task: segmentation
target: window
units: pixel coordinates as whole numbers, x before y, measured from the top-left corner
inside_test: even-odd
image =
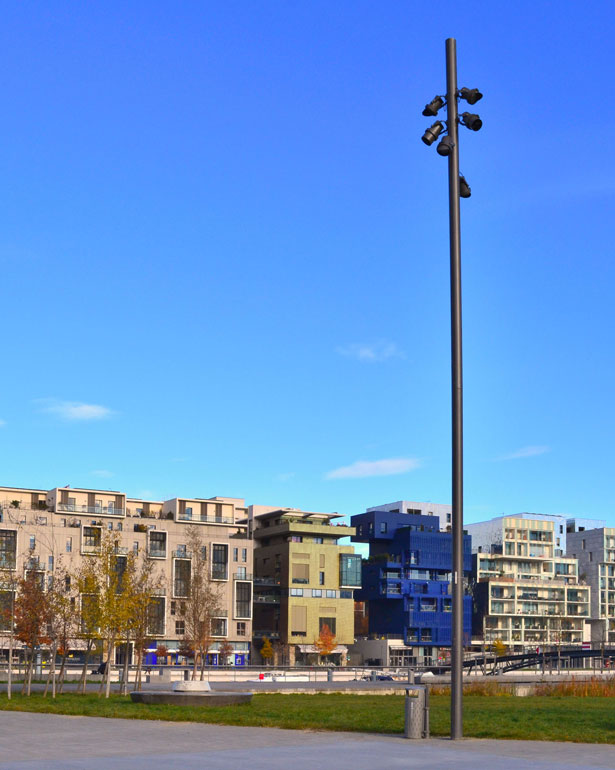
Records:
[[[324,585],[325,583],[325,573],[324,571],[320,571],[319,574],[319,585]]]
[[[67,520],[64,518],[62,518],[61,521],[61,525],[62,527],[66,527],[67,525]],[[0,520],[1,522],[1,518]]]
[[[315,598],[321,598],[322,596],[322,590],[320,589],[312,589],[312,597]]]
[[[316,544],[323,544],[323,537],[314,537],[312,541]]]
[[[292,536],[289,538],[289,542],[301,543],[303,540],[302,536]]]
[[[339,581],[341,586],[361,586],[361,556],[358,554],[340,554],[340,574]]]
[[[71,587],[71,577],[68,575],[66,575],[64,581],[64,588],[66,592],[70,591]]]
[[[54,567],[54,557],[53,555],[49,555],[48,558],[48,569],[49,571],[53,571]]]
[[[303,589],[301,588],[291,588],[290,591],[290,596],[303,596]]]
[[[67,553],[71,553],[72,551],[72,537],[68,537],[66,540],[66,551]]]
[[[446,516],[446,522],[449,523],[451,522],[452,517],[451,513],[447,513]]]
[[[247,575],[246,567],[240,566],[238,566],[237,569],[236,577],[246,579]]]
[[[37,517],[37,523],[40,525],[46,525],[47,523],[47,517],[45,516],[41,516]]]
[[[177,547],[176,551],[176,555],[178,558],[185,557],[187,553],[187,549],[186,544],[178,544]]]
[[[117,523],[116,527],[117,531],[123,531],[123,526],[122,522],[117,522]]]
[[[388,527],[387,526],[387,522],[381,522],[380,525],[380,533],[382,534],[386,534],[387,532]]]
[[[166,546],[167,536],[166,532],[150,530],[148,533],[149,543],[149,551],[148,555],[152,558],[166,558]]]
[[[186,507],[184,513],[184,518],[188,520],[192,520],[192,514],[193,510],[192,507]]]
[[[175,634],[179,636],[181,636],[185,634],[185,621],[181,620],[176,620],[175,623]]]
[[[353,599],[353,591],[351,590],[340,590],[340,599]]]
[[[160,636],[164,635],[165,623],[165,597],[152,597],[148,606],[147,619],[147,633],[153,636]]]
[[[336,631],[336,617],[319,617],[319,633],[321,633],[325,625],[326,625],[335,637]]]
[[[179,597],[185,597],[189,596],[189,592],[191,575],[191,562],[186,559],[176,559],[174,563],[175,572],[174,581],[174,596]]]
[[[582,539],[582,549],[585,550],[586,546],[586,540],[584,539]]]
[[[241,561],[245,563],[246,561],[247,563],[247,550],[248,549],[244,548],[242,550],[242,556]]]
[[[108,522],[107,525],[108,530],[113,530],[113,522]]]
[[[241,618],[250,618],[251,616],[252,593],[251,588],[251,583],[247,582],[236,582],[236,605],[235,616]]]
[[[227,636],[227,618],[213,618],[212,621],[212,636]]]
[[[237,625],[237,636],[246,636],[246,623],[244,622],[238,622]]]
[[[29,546],[30,550],[34,550],[36,546],[36,540],[35,536],[30,536],[29,541]]]
[[[133,544],[133,552],[136,554],[138,554],[139,550],[139,545],[138,541],[134,541]]]
[[[96,526],[85,526],[82,530],[82,549],[84,553],[93,553],[100,550],[101,540],[101,529]]]
[[[234,549],[233,547],[233,560],[234,562],[238,562],[238,558],[239,550],[236,546]]]
[[[171,616],[174,616],[176,613],[176,605],[177,603],[175,601],[171,601],[170,606],[170,612]]]
[[[212,544],[212,579],[219,580],[224,580],[228,579],[228,545],[224,544]]]
[[[336,591],[334,590],[326,590],[326,598],[336,598]]]

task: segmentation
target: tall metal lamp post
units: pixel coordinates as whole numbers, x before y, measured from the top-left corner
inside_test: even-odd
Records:
[[[446,106],[447,118],[444,125],[439,119],[426,131],[422,138],[424,144],[431,145],[442,135],[436,149],[439,154],[448,158],[451,301],[452,424],[452,536],[453,540],[451,686],[451,739],[456,740],[463,738],[463,594],[463,410],[462,387],[462,324],[461,299],[460,197],[469,198],[472,193],[464,177],[459,175],[458,123],[476,132],[483,125],[479,115],[468,112],[458,113],[458,99],[463,99],[471,106],[483,97],[477,89],[457,88],[456,40],[450,37],[446,42],[446,69],[447,87],[446,96],[437,96],[424,108],[422,115],[435,116],[442,107]]]

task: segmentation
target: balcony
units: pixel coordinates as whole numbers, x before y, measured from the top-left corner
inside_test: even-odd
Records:
[[[269,577],[254,577],[254,582],[255,586],[280,586],[281,582],[279,578]]]
[[[234,580],[239,580],[252,581],[254,576],[250,573],[245,573],[237,572],[232,575]]]
[[[147,553],[149,558],[153,558],[166,559],[167,553],[166,549],[159,549],[149,547]]]
[[[126,508],[108,507],[92,506],[61,503],[56,504],[57,512],[62,512],[82,514],[93,514],[99,516],[105,516],[124,517]]]
[[[130,548],[126,547],[116,546],[114,549],[114,554],[124,556],[128,554]]]
[[[177,521],[188,521],[194,523],[203,523],[227,525],[234,525],[235,523],[233,517],[211,516],[189,513],[177,513]]]
[[[267,638],[271,640],[276,640],[280,638],[280,634],[278,631],[266,630],[253,630],[253,637],[258,639]],[[297,635],[296,633],[292,635]]]
[[[258,595],[258,594],[253,597],[253,603],[270,604],[280,604],[280,596],[268,595]]]

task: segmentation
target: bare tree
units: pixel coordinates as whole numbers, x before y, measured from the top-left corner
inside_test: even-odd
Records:
[[[200,679],[204,680],[204,672],[207,654],[211,646],[213,640],[212,636],[214,620],[220,617],[222,606],[219,585],[211,580],[207,557],[206,548],[197,527],[193,525],[188,530],[188,547],[192,553],[190,581],[184,606],[184,616],[185,630],[184,639],[194,650],[194,659],[192,675],[194,681],[197,677],[198,665],[200,661]]]

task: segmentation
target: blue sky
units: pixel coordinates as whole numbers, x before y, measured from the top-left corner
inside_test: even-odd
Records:
[[[109,488],[152,497],[232,495],[257,503],[354,513],[379,503],[399,499],[450,501],[449,297],[446,162],[419,140],[429,121],[420,114],[425,103],[444,90],[444,39],[458,39],[460,84],[482,89],[482,131],[461,134],[461,168],[474,192],[462,205],[465,396],[465,520],[524,510],[604,517],[613,525],[614,407],[613,296],[614,108],[611,91],[613,15],[610,3],[542,2],[496,3],[247,2],[22,3],[5,6],[0,38],[4,112],[0,158],[3,378],[0,437],[1,485],[49,487],[63,485]]]

